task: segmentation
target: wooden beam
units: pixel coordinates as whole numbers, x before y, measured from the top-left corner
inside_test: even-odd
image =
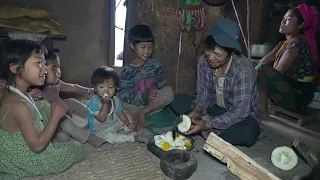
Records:
[[[116,18],[115,14],[116,8],[115,10],[116,2],[115,0],[110,0],[109,2],[108,0],[107,7],[105,8],[109,8],[105,11],[109,11],[109,17],[107,25],[109,26],[108,33],[109,31],[109,43],[108,47],[109,47],[107,56],[109,56],[108,59],[104,60],[106,61],[106,65],[110,67],[113,67],[115,58],[115,18]]]
[[[298,138],[295,138],[293,143],[293,147],[299,152],[304,159],[312,168],[317,164],[319,163],[319,160],[316,154],[308,147]]]
[[[270,114],[275,115],[275,117],[277,112],[278,112],[294,118],[297,119],[297,125],[301,126],[309,124],[312,124],[316,119],[316,115],[312,115],[304,116],[295,112],[288,110],[274,104],[270,104],[269,106],[269,110]]]
[[[222,162],[227,164],[227,167],[230,172],[239,178],[243,180],[281,180],[279,178],[264,168],[256,162],[241,151],[213,133],[210,133],[203,148],[213,156],[220,160]]]

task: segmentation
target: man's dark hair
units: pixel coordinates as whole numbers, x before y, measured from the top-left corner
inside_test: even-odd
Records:
[[[213,37],[213,36],[210,35],[205,39],[204,44],[204,49],[208,51],[213,51],[215,48],[217,46],[225,50],[228,54],[229,55],[234,53],[238,53],[237,52],[234,48],[230,48],[221,46],[218,44],[216,42]]]

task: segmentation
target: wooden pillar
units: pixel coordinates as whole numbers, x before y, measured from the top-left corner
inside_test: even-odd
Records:
[[[105,56],[109,58],[106,61],[107,66],[112,67],[113,67],[114,63],[115,55],[115,9],[115,0],[111,0],[107,2],[108,9],[107,7],[106,11],[109,12],[109,16],[108,23],[107,23],[109,27],[109,47],[108,56]]]
[[[267,32],[265,32],[267,22],[268,10],[271,4],[271,0],[250,0],[250,44],[255,44],[264,43],[265,39],[263,34]],[[247,4],[247,0],[234,0],[239,19],[246,38],[247,38]],[[235,12],[231,4],[228,4],[225,13],[224,12],[225,17],[229,17],[237,22]],[[247,53],[242,35],[243,34],[240,34],[239,41],[242,48],[244,54],[246,55]]]
[[[270,8],[271,4],[271,0],[251,0],[250,3],[250,34],[251,32],[250,38],[251,44],[258,43],[264,43],[266,40],[264,34],[265,33],[267,33],[266,30],[267,21],[268,17],[268,9]]]
[[[126,16],[125,31],[124,45],[123,54],[123,65],[128,63],[133,60],[133,55],[128,43],[128,33],[131,27],[132,28],[136,23],[136,19],[137,19],[135,15],[136,15],[136,1],[134,0],[126,0],[127,12]]]

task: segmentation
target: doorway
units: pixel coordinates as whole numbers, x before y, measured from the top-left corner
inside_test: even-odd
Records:
[[[115,11],[115,45],[114,66],[118,67],[122,67],[123,63],[123,56],[125,33],[125,28],[126,20],[127,8],[124,3],[125,3],[125,0],[116,0],[115,6],[116,4]]]

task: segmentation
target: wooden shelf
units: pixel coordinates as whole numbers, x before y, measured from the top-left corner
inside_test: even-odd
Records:
[[[49,33],[45,32],[43,33],[48,34],[46,38],[52,38],[52,40],[63,40],[63,41],[67,40],[67,35],[52,35]],[[0,28],[0,29],[0,38],[8,38],[8,32],[12,29]]]

